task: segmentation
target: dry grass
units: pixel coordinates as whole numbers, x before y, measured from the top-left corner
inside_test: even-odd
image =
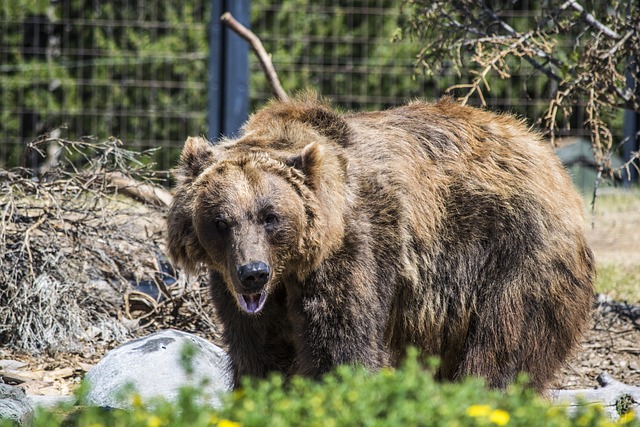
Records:
[[[607,294],[616,300],[632,303],[640,303],[640,190],[613,190],[598,196],[594,213],[588,220],[594,224],[588,226],[588,239],[595,254],[598,268],[598,275],[596,283],[597,291]],[[590,201],[585,202],[589,205]]]
[[[144,156],[124,149],[120,141],[113,139],[105,141],[68,141],[56,139],[45,142],[58,145],[63,153],[57,166],[49,169],[44,175],[34,178],[25,170],[0,171],[0,328],[0,345],[33,353],[46,352],[90,352],[101,346],[112,346],[129,338],[139,330],[141,323],[149,327],[204,323],[203,329],[215,328],[205,311],[206,297],[199,286],[189,286],[185,280],[176,280],[174,272],[163,263],[164,207],[143,204],[121,195],[108,178],[114,172],[153,186],[154,173],[144,165]],[[135,289],[142,282],[160,291],[154,298]]]

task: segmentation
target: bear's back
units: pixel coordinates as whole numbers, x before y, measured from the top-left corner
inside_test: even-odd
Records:
[[[513,224],[501,224],[521,229],[523,222],[530,222],[529,229],[539,229],[543,233],[545,226],[561,227],[571,234],[582,232],[583,205],[581,199],[573,188],[570,178],[550,146],[542,141],[539,135],[528,130],[523,122],[509,115],[499,115],[476,108],[461,106],[447,98],[433,104],[414,102],[402,107],[380,112],[349,114],[343,116],[351,131],[350,143],[345,148],[352,173],[358,176],[361,188],[370,197],[375,198],[379,188],[393,186],[402,200],[408,216],[414,220],[412,227],[418,233],[427,237],[437,235],[440,224],[455,224],[460,227],[474,220],[473,231],[494,234],[500,226],[495,217],[511,216]],[[456,221],[446,220],[449,216],[456,216]]]

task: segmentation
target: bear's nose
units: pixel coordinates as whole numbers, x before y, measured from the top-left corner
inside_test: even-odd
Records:
[[[269,279],[270,271],[270,267],[265,263],[260,261],[246,264],[239,267],[237,271],[240,282],[247,291],[252,292],[259,292]]]

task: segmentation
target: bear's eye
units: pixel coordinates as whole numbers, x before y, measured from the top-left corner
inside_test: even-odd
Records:
[[[265,224],[268,225],[275,225],[279,220],[278,216],[276,214],[272,213],[269,213],[265,215],[264,220]]]
[[[228,223],[225,219],[220,218],[216,218],[214,221],[214,223],[216,227],[219,231],[225,231],[229,228],[229,224]]]

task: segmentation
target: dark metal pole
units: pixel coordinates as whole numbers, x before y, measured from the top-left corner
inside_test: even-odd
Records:
[[[250,0],[211,0],[211,7],[209,73],[208,100],[208,138],[214,142],[223,135],[231,136],[237,133],[242,124],[246,121],[248,113],[249,71],[249,45],[231,30],[223,26],[220,20],[220,16],[227,11],[231,12],[239,22],[248,27],[250,19]]]
[[[632,156],[632,152],[640,150],[638,134],[640,133],[640,116],[634,111],[630,110],[626,110],[624,114],[624,138],[625,142],[622,146],[623,154],[623,161],[626,162],[630,160]],[[638,180],[638,171],[631,165],[627,171],[623,171],[622,176],[624,186],[629,187],[633,186]]]
[[[249,81],[249,44],[225,25],[224,34],[225,45],[223,66],[224,74],[224,85],[222,102],[223,114],[222,130],[225,135],[232,135],[236,133],[247,119],[248,109]],[[241,23],[249,29],[250,13],[250,0],[230,0],[226,2],[227,10]]]
[[[224,0],[211,0],[211,6],[209,48],[209,70],[208,93],[208,138],[213,141],[217,140],[223,133],[222,126],[222,109],[221,102],[223,95],[222,86],[223,42],[223,29],[219,18],[224,12]]]

